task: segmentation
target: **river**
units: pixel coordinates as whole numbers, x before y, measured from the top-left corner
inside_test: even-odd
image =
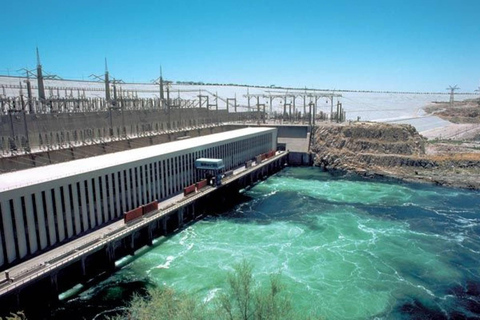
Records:
[[[190,225],[184,230],[170,237],[158,239],[153,247],[143,250],[142,254],[122,261],[120,271],[91,287],[66,295],[61,307],[52,317],[72,319],[93,316],[102,310],[115,309],[133,291],[149,286],[164,285],[172,286],[175,290],[189,292],[206,301],[225,288],[225,275],[244,259],[252,263],[254,276],[260,283],[268,281],[269,274],[279,272],[297,311],[330,319],[404,319],[480,317],[480,194],[475,192],[424,185],[335,176],[322,172],[317,168],[288,168],[246,191],[240,201],[221,215],[214,215]]]

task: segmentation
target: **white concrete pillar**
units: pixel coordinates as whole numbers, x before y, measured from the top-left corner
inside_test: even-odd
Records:
[[[2,215],[3,229],[2,231],[4,235],[6,248],[5,249],[7,260],[10,263],[16,259],[17,257],[15,246],[14,230],[9,200],[4,200],[0,202]]]
[[[187,183],[189,182],[188,175],[189,171],[188,162],[188,154],[186,154],[184,158],[184,160],[181,166],[181,172],[182,178],[183,184],[182,182],[181,189],[190,184]]]
[[[21,198],[18,194],[13,200],[13,207],[15,219],[15,225],[17,242],[19,253],[19,258],[22,258],[28,254],[26,239],[25,228],[23,216],[23,212],[21,202]]]
[[[194,159],[195,161],[194,153],[191,153],[190,156],[190,184],[196,182],[195,179],[195,174]]]
[[[97,223],[95,215],[95,203],[93,193],[93,186],[92,179],[89,178],[85,181],[87,181],[87,187],[88,191],[87,195],[88,199],[88,206],[89,212],[90,224],[89,228],[94,228],[97,224]]]
[[[123,213],[126,209],[126,195],[124,188],[122,187],[124,179],[124,177],[123,170],[120,170],[118,175],[116,172],[114,179],[115,181],[115,193],[116,207],[115,217],[117,217],[123,214]],[[122,200],[120,203],[120,199]]]
[[[75,230],[75,234],[78,234],[82,232],[81,220],[81,216],[80,209],[82,201],[79,201],[78,196],[78,192],[77,183],[75,182],[73,183],[72,184],[72,188],[73,206],[74,214]]]
[[[112,176],[112,172],[107,175],[108,187],[108,192],[109,196],[108,200],[109,208],[108,215],[110,220],[114,219],[116,215],[116,211],[115,202],[118,196],[115,191],[115,186],[113,182]],[[116,171],[115,174],[117,174]]]
[[[174,157],[173,159],[173,163],[172,172],[174,177],[173,182],[173,192],[176,193],[178,189],[178,187],[181,183],[180,180],[180,176],[178,168],[179,166],[179,157]]]
[[[147,196],[147,188],[150,187],[150,182],[148,178],[148,164],[141,166],[142,170],[143,185],[142,183],[143,198],[142,196],[143,201],[140,201],[140,204],[146,204],[150,201]]]
[[[176,178],[175,181],[175,193],[179,191],[177,190],[180,190],[182,185],[181,174],[181,157],[179,156],[177,157],[175,157],[174,163],[175,167],[174,170]]]
[[[165,196],[165,182],[164,184],[165,176],[165,167],[163,164],[163,160],[159,165],[160,174],[159,181],[159,193],[160,195],[159,200],[164,198]]]
[[[103,185],[104,187],[102,190],[104,202],[104,212],[105,220],[108,221],[114,219],[115,215],[114,214],[115,210],[114,205],[114,190],[111,177],[112,177],[111,173],[109,173],[106,178],[104,177]],[[109,196],[107,200],[107,192]],[[108,191],[107,188],[107,182],[108,184]]]
[[[169,196],[170,192],[169,193],[169,188],[171,183],[170,178],[171,180],[170,167],[170,159],[166,159],[165,162],[165,167],[164,169],[165,173],[164,177],[165,183],[165,191],[164,196],[167,197]]]
[[[187,154],[186,155],[186,164],[185,169],[186,185],[191,185],[192,183],[191,175],[192,167],[191,158],[191,154],[189,153]]]
[[[183,171],[184,171],[182,163],[182,157],[180,156],[178,157],[177,158],[177,166],[178,184],[178,192],[180,189],[181,191],[184,186],[184,182]]]
[[[168,173],[167,160],[165,159],[161,164],[161,168],[162,180],[161,184],[162,192],[162,198],[166,198],[167,192],[168,181],[167,177]]]
[[[182,163],[182,156],[180,156],[176,158],[177,164],[177,176],[178,174],[177,186],[180,187],[176,190],[181,190],[184,186],[183,168]]]
[[[54,215],[53,202],[51,190],[46,189],[45,193],[46,207],[46,211],[48,227],[48,232],[50,244],[50,246],[56,243],[57,241],[57,237],[55,227],[55,219]]]
[[[132,169],[133,183],[133,188],[132,192],[133,196],[133,207],[136,208],[140,206],[140,202],[142,198],[140,195],[141,195],[142,190],[142,186],[140,182],[140,167],[137,167],[137,173],[135,173],[135,169]]]
[[[139,166],[138,165],[137,170],[135,177],[136,181],[136,185],[134,182],[135,194],[137,197],[136,201],[135,202],[135,207],[137,207],[143,204],[142,188],[142,184],[141,175],[142,175],[141,171],[141,166]]]
[[[133,177],[132,169],[130,168],[129,167],[126,171],[127,185],[125,186],[127,191],[126,196],[127,194],[127,201],[128,205],[125,211],[128,211],[132,209],[133,208],[132,201],[132,195],[131,184],[130,179],[132,175]]]
[[[67,237],[69,238],[73,236],[73,221],[71,207],[71,202],[69,189],[69,185],[67,185],[63,187],[63,194],[65,206],[65,215],[67,230]]]
[[[56,187],[54,190],[55,195],[56,209],[57,216],[56,217],[57,221],[58,233],[58,241],[61,241],[65,239],[65,229],[64,216],[64,212],[62,206],[62,200],[61,196],[60,187]]]
[[[100,225],[104,222],[102,210],[102,204],[101,193],[102,191],[100,187],[100,183],[99,182],[101,177],[96,177],[94,178],[95,196],[95,206],[96,210],[97,224]]]
[[[159,198],[158,195],[157,191],[158,179],[158,161],[156,161],[152,163],[152,189],[152,201]]]
[[[151,172],[150,168],[151,168],[150,164],[146,164],[145,166],[144,164],[144,171],[143,175],[144,179],[144,192],[145,204],[151,202],[151,197],[152,193],[151,186]]]
[[[84,232],[88,230],[89,229],[89,225],[88,220],[89,220],[88,215],[88,210],[86,198],[85,185],[85,181],[81,181],[79,184],[81,201],[81,211],[82,225],[82,229]]]
[[[183,185],[181,186],[182,188],[188,185],[189,179],[189,168],[188,164],[189,164],[188,154],[187,153],[184,157],[184,161],[183,161],[181,173],[182,173],[183,181]]]
[[[47,231],[45,219],[44,206],[41,192],[37,192],[36,194],[35,192],[35,201],[37,217],[38,229],[39,236],[40,242],[40,248],[43,249],[48,246],[47,237]]]
[[[174,158],[171,158],[170,165],[170,195],[171,195],[175,192],[176,184],[175,164]]]
[[[173,158],[171,159],[170,160],[169,167],[170,173],[168,177],[169,184],[169,188],[168,197],[175,189],[175,177],[174,166],[174,162]]]
[[[186,159],[185,157],[186,164],[184,172],[185,178],[186,179],[185,183],[186,185],[190,185],[192,184],[191,177],[191,154],[186,154]]]
[[[25,196],[25,208],[26,212],[27,224],[29,240],[30,253],[34,253],[38,250],[37,235],[35,221],[32,199],[31,193],[30,195]]]
[[[109,216],[108,215],[108,206],[107,187],[107,180],[104,175],[103,176],[98,177],[99,184],[101,182],[102,187],[100,189],[100,199],[102,199],[102,203],[101,207],[103,219],[103,222],[106,222],[110,220]]]

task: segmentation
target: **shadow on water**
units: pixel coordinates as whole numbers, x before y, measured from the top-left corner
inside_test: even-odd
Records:
[[[146,253],[155,249],[184,229],[181,229],[170,235],[158,238],[154,241],[152,246],[145,246],[137,250],[135,255],[123,258],[125,261],[120,264],[115,272],[111,274],[104,273],[84,284],[80,292],[75,294],[73,298],[62,299],[48,315],[40,315],[37,310],[27,313],[28,320],[43,319],[49,319],[60,320],[67,319],[71,320],[96,319],[104,319],[120,314],[134,295],[146,295],[149,289],[155,288],[156,284],[147,277],[141,279],[127,280],[119,278],[114,281],[108,281],[108,279],[113,279],[116,272],[120,270],[122,265],[129,264],[142,257]],[[188,227],[187,224],[184,228]]]
[[[104,315],[113,316],[122,312],[123,309],[135,294],[141,295],[145,295],[149,289],[154,287],[154,284],[145,279],[127,282],[120,281],[108,283],[103,286],[96,286],[89,289],[86,296],[81,295],[73,299],[61,302],[58,308],[47,319],[56,319],[61,320],[68,319],[70,320],[93,319],[98,315]],[[96,319],[106,319],[101,316]]]
[[[379,315],[377,316],[398,319],[419,320],[428,319],[473,319],[480,319],[480,282],[466,281],[465,285],[461,285],[450,287],[445,293],[445,299],[448,299],[447,303],[425,302],[415,298],[409,298],[399,301],[391,314]]]
[[[459,310],[455,312],[462,314],[468,315],[470,317],[480,318],[480,282],[468,281],[464,286],[457,286],[452,288],[447,294],[453,295],[456,299]]]

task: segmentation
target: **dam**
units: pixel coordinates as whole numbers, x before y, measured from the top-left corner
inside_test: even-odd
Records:
[[[3,305],[22,306],[31,301],[44,306],[58,299],[58,294],[81,282],[86,282],[101,273],[115,270],[115,261],[126,255],[131,255],[140,247],[151,244],[154,238],[171,233],[197,218],[215,201],[225,201],[232,192],[236,192],[281,169],[288,161],[288,151],[277,152],[277,128],[252,127],[120,152],[9,173],[1,175],[0,208],[0,267],[2,274],[0,278],[0,299]],[[221,158],[225,166],[221,184],[206,186],[192,194],[184,195],[186,188],[204,179],[206,172],[194,168],[194,161],[199,158]],[[124,213],[154,203],[154,209],[139,220],[126,222],[122,218]],[[47,288],[51,294],[38,296]]]

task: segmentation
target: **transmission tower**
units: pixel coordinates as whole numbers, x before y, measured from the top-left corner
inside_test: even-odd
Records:
[[[108,67],[107,62],[107,58],[105,58],[105,74],[104,78],[105,82],[105,96],[108,103],[111,99],[110,94],[110,84]]]
[[[457,85],[453,86],[452,88],[451,84],[446,90],[450,90],[450,100],[449,102],[451,107],[453,106],[454,102],[454,91],[460,89]]]
[[[39,100],[44,101],[46,97],[45,94],[45,92],[43,80],[42,69],[38,47],[36,48],[37,62],[37,76],[38,94]]]
[[[163,75],[162,68],[160,65],[160,72],[159,83],[160,95],[160,99],[162,102],[163,104],[164,98],[164,90]]]

